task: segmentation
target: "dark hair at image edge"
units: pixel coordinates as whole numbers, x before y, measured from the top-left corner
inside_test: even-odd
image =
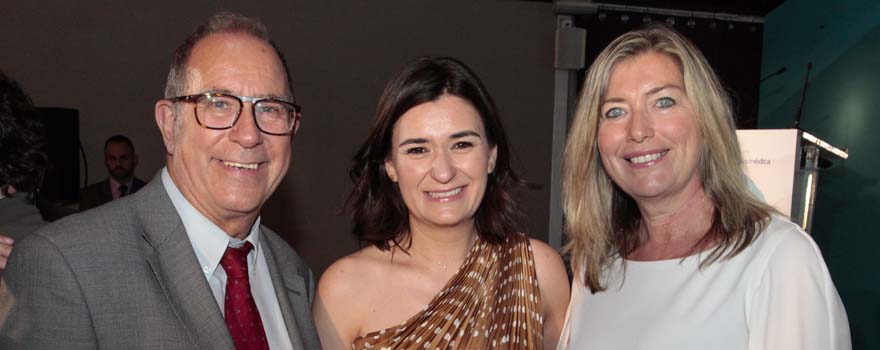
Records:
[[[509,235],[519,232],[519,224],[523,216],[517,204],[512,191],[521,185],[520,179],[510,167],[510,152],[504,130],[495,105],[482,83],[470,69],[458,60],[444,57],[421,57],[409,62],[401,71],[397,72],[385,88],[378,104],[375,123],[353,159],[349,175],[355,185],[345,204],[353,218],[353,233],[364,245],[374,245],[385,251],[395,246],[402,247],[409,233],[409,214],[397,185],[388,178],[384,165],[392,147],[391,140],[395,124],[408,110],[421,104],[434,101],[447,94],[459,97],[469,102],[479,113],[490,145],[497,147],[497,156],[494,171],[488,177],[486,192],[475,215],[475,225],[480,238],[491,243],[500,243]]]
[[[0,71],[0,150],[0,185],[4,195],[8,195],[6,185],[12,185],[18,191],[33,192],[37,191],[48,165],[48,159],[45,152],[46,140],[42,124],[38,118],[30,98],[17,82]]]

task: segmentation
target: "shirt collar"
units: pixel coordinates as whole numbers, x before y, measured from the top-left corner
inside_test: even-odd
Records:
[[[119,186],[124,185],[126,185],[130,191],[133,182],[134,178],[133,178],[126,183],[122,183],[117,180],[111,176],[111,177],[108,178],[110,182],[112,190],[113,189],[114,189],[118,190]]]
[[[201,269],[206,276],[212,275],[219,264],[227,246],[237,247],[247,241],[254,245],[254,250],[248,256],[248,260],[252,264],[260,249],[259,235],[260,217],[256,219],[247,237],[243,240],[239,240],[229,235],[194,208],[179,190],[170,175],[166,167],[162,169],[161,177],[162,183],[172,202],[184,226],[199,262]]]

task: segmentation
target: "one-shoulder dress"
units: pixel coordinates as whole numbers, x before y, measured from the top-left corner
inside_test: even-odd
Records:
[[[543,324],[540,292],[535,270],[534,258],[528,238],[519,234],[509,236],[502,244],[491,244],[478,239],[458,271],[428,305],[425,309],[397,326],[370,333],[355,340],[352,345],[353,350],[368,349],[386,350],[397,349],[542,349]]]

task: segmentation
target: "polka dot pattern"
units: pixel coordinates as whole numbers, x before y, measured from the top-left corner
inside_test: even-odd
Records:
[[[503,243],[497,245],[478,240],[459,270],[429,304],[427,308],[400,325],[368,334],[355,340],[352,345],[352,350],[371,349],[425,349],[436,350],[467,349],[542,349],[543,320],[533,255],[528,239],[521,235],[513,235]]]
[[[254,247],[250,242],[246,242],[239,248],[228,247],[221,259],[220,263],[227,275],[225,299],[225,319],[234,343],[237,350],[265,350],[269,348],[262,322],[251,292],[248,275],[247,255]]]

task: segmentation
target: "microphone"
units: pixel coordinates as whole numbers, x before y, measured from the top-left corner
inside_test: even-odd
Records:
[[[803,111],[803,107],[806,99],[807,89],[809,84],[810,74],[812,66],[812,62],[808,62],[806,68],[806,72],[803,86],[802,91],[801,99],[796,114],[794,124],[794,128],[799,129]]]
[[[766,76],[760,80],[760,83],[762,83],[767,80],[771,78],[782,74],[786,72],[787,68],[786,67],[782,67],[776,71]]]

